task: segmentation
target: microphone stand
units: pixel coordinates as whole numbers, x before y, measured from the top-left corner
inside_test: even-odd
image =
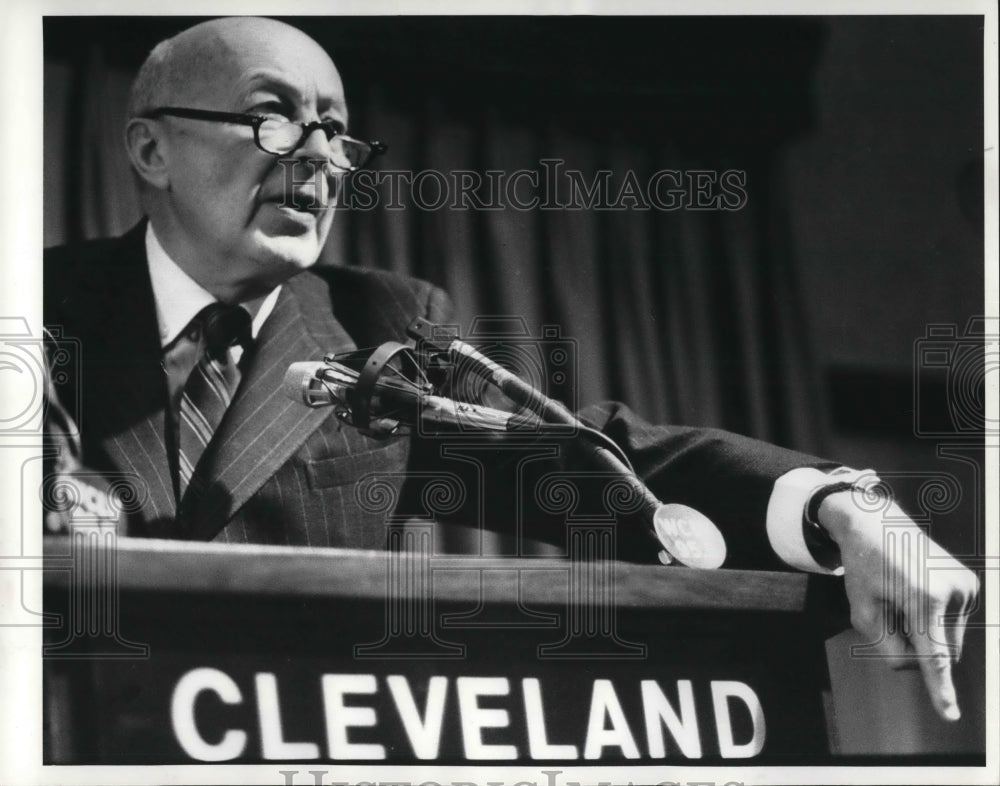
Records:
[[[444,357],[454,363],[462,362],[495,386],[517,405],[537,415],[543,422],[571,427],[581,437],[589,459],[593,465],[616,475],[626,482],[640,503],[640,513],[647,526],[643,530],[660,551],[659,557],[662,564],[670,564],[676,561],[693,567],[714,568],[722,564],[726,552],[724,539],[714,523],[698,511],[686,506],[661,502],[635,473],[622,449],[606,435],[586,425],[560,402],[547,396],[527,382],[456,337],[441,338],[444,329],[418,316],[408,328],[407,333],[434,356]]]

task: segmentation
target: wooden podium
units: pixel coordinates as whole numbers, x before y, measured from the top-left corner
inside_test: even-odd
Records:
[[[601,558],[603,536],[598,529],[572,533],[566,559],[443,556],[432,553],[430,527],[410,526],[391,534],[386,553],[121,539],[98,529],[46,540],[45,761],[54,764],[135,764],[274,761],[492,763],[800,764],[830,761],[823,693],[829,688],[823,641],[843,619],[839,581],[827,577],[625,564]]]

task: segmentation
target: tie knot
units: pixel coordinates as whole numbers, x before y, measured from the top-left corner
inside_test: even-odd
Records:
[[[212,357],[219,358],[223,357],[230,347],[238,344],[246,349],[251,341],[251,319],[249,313],[243,308],[237,305],[229,305],[221,303],[214,303],[204,308],[198,315],[197,319],[200,320],[207,350]]]

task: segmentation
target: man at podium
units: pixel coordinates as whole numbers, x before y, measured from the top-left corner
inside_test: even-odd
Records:
[[[375,473],[394,478],[430,473],[446,464],[435,439],[376,441],[342,424],[331,408],[310,408],[289,399],[282,385],[290,364],[403,340],[413,317],[446,322],[451,304],[445,292],[423,281],[371,270],[314,267],[334,220],[338,179],[369,164],[384,146],[350,136],[344,87],[333,61],[317,43],[296,28],[268,19],[238,18],[203,22],[156,46],[133,85],[125,143],[147,218],[122,237],[49,250],[45,263],[45,322],[80,340],[86,356],[78,389],[58,389],[58,398],[83,401],[79,440],[66,437],[64,456],[95,472],[134,483],[133,502],[121,532],[130,536],[227,542],[384,548],[384,518],[358,499],[357,482]],[[882,518],[856,503],[878,483],[876,475],[714,429],[647,425],[622,405],[606,404],[582,410],[582,423],[611,437],[655,496],[697,510],[724,536],[726,566],[844,573],[853,624],[899,663],[917,661],[937,713],[952,721],[961,715],[950,675],[979,586],[973,574],[948,556],[912,522],[902,524],[921,547],[891,552],[883,543]],[[484,511],[472,502],[451,514],[472,527],[502,525],[511,508]],[[626,556],[655,561],[660,548],[637,536],[618,548]],[[487,473],[510,471],[495,454],[482,459]],[[883,638],[890,615],[905,622]],[[924,571],[923,560],[930,555],[941,570]],[[558,523],[549,522],[549,537],[559,539]]]

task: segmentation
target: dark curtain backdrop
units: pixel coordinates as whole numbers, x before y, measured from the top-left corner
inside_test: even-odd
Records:
[[[479,315],[519,315],[536,336],[543,325],[555,325],[578,346],[578,385],[559,391],[572,402],[621,399],[653,421],[719,426],[805,450],[822,451],[818,391],[810,358],[809,333],[789,247],[787,206],[778,166],[783,146],[809,128],[809,76],[822,39],[820,22],[799,20],[412,18],[290,19],[331,50],[345,80],[353,133],[389,142],[390,153],[376,163],[381,170],[499,171],[540,170],[540,159],[560,159],[590,182],[600,170],[609,170],[612,195],[631,170],[642,184],[658,169],[746,172],[747,205],[739,210],[494,210],[421,209],[402,189],[403,209],[341,210],[322,262],[373,266],[424,277],[452,293],[464,332]],[[187,19],[50,18],[45,21],[45,245],[124,232],[141,216],[121,142],[128,86],[137,66],[154,43],[190,23]]]

